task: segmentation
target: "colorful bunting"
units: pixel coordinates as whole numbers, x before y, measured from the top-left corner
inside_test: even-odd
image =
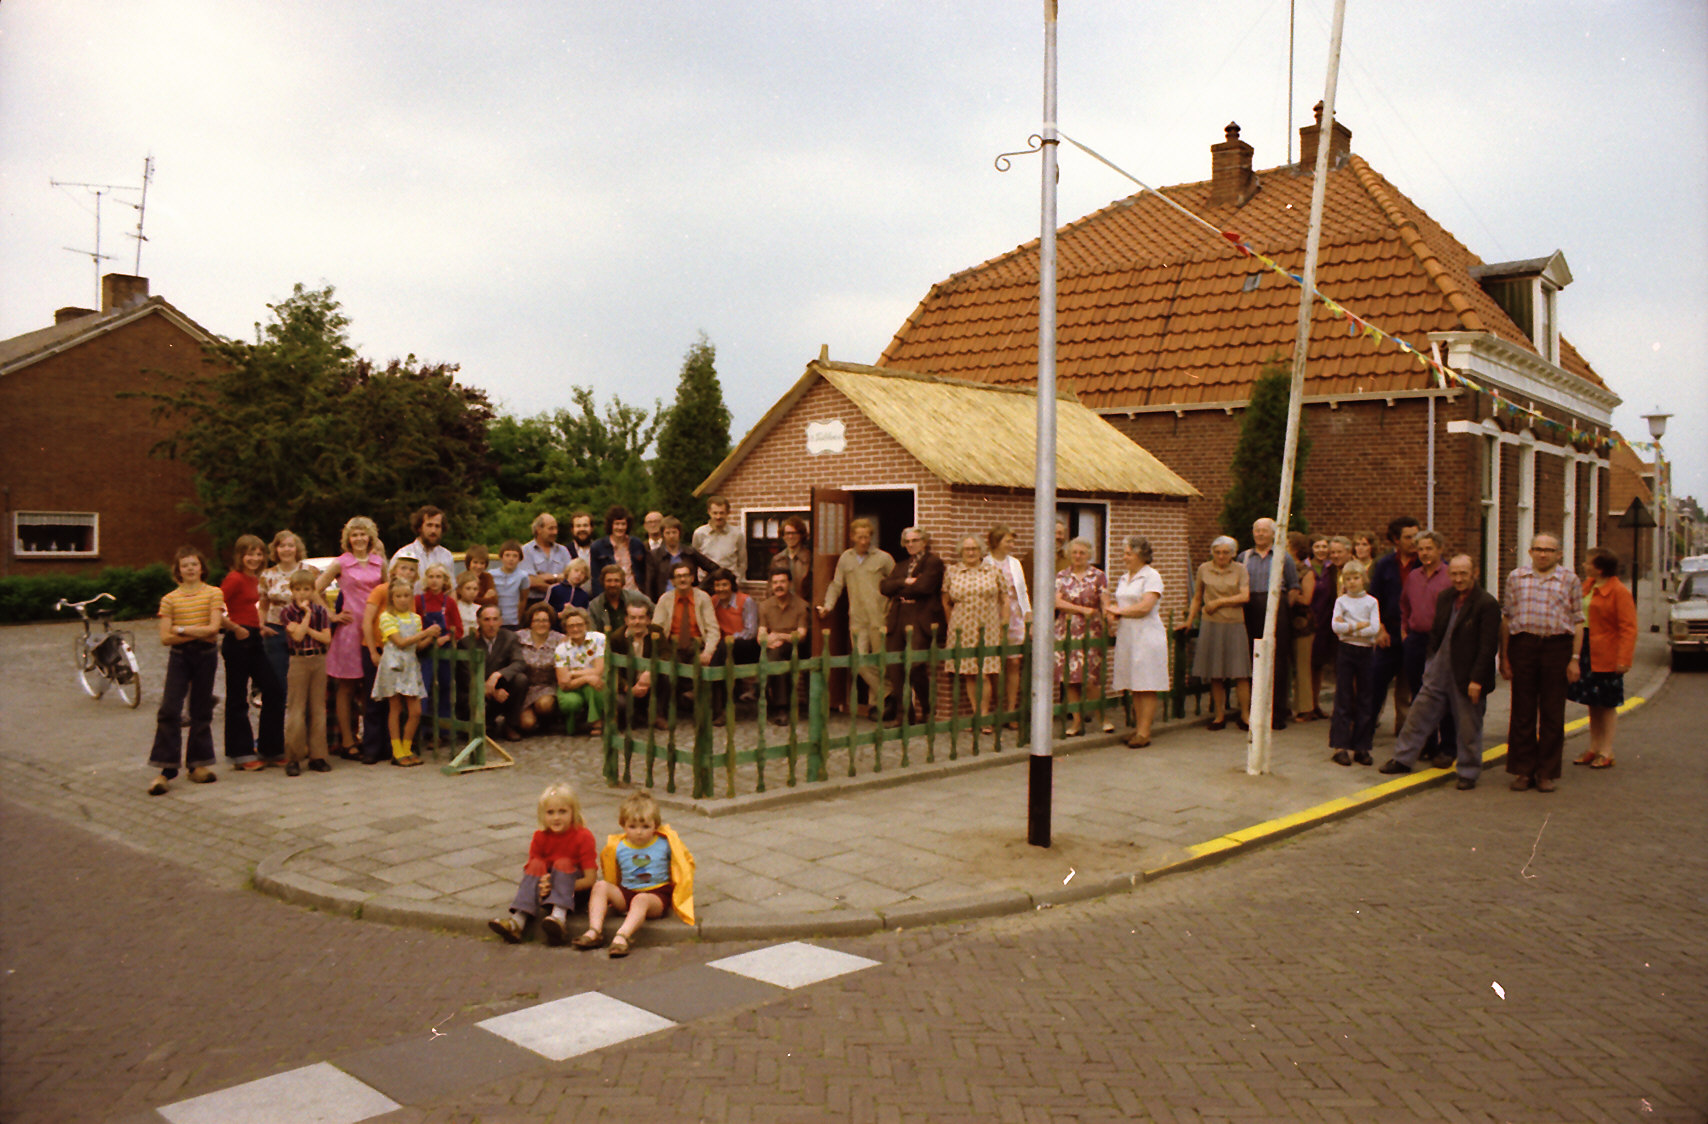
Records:
[[[1532,425],[1543,426],[1562,433],[1574,443],[1589,443],[1598,455],[1605,455],[1613,449],[1612,437],[1585,431],[1544,416],[1540,412],[1502,398],[1498,389],[1483,386],[1471,378],[1439,362],[1431,355],[1386,332],[1353,313],[1318,290],[1316,296],[1335,319],[1347,319],[1349,337],[1371,339],[1379,346],[1385,340],[1390,340],[1403,353],[1412,355],[1421,367],[1430,370],[1437,386],[1443,388],[1452,383],[1489,396],[1496,414],[1526,415]],[[1298,285],[1303,285],[1302,277],[1287,270],[1274,260],[1250,247],[1237,231],[1221,231],[1222,235],[1242,257],[1253,258],[1267,269]],[[1639,445],[1652,448],[1651,444],[1625,442],[1621,442],[1634,449]]]

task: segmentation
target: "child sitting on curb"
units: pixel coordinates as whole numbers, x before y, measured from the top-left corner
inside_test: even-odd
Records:
[[[573,786],[560,782],[547,787],[538,799],[537,814],[541,830],[534,833],[518,890],[508,915],[489,921],[489,927],[509,944],[520,942],[527,922],[537,916],[541,905],[550,906],[550,912],[541,922],[541,930],[550,946],[563,945],[566,934],[568,913],[584,911],[597,874],[594,838],[585,824]]]
[[[603,925],[608,909],[626,910],[626,916],[610,943],[609,957],[622,958],[630,953],[633,937],[648,919],[660,917],[673,908],[685,924],[694,924],[692,889],[694,859],[673,829],[661,823],[659,809],[649,792],[636,790],[627,797],[619,809],[618,820],[624,831],[609,836],[601,856],[601,878],[594,886],[589,905],[589,929],[571,943],[582,951],[604,945]]]

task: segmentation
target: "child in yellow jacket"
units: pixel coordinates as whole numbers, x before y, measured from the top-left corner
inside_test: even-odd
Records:
[[[637,790],[628,796],[618,810],[618,819],[623,831],[609,836],[601,855],[601,879],[594,885],[589,903],[589,929],[571,943],[582,951],[603,945],[603,924],[609,909],[627,913],[612,941],[608,956],[619,959],[630,952],[634,935],[648,919],[660,917],[672,908],[686,924],[694,924],[692,885],[694,859],[675,832],[661,821],[659,809],[649,792]]]

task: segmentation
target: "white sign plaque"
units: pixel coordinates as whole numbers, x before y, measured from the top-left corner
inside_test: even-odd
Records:
[[[846,445],[844,423],[839,419],[820,423],[808,423],[805,428],[807,455],[815,456],[823,454],[839,454],[845,451]]]

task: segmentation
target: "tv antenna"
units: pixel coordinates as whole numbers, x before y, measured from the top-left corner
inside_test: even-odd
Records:
[[[115,259],[117,255],[102,253],[101,209],[104,198],[112,192],[141,192],[141,201],[135,204],[121,198],[117,201],[138,211],[138,220],[135,234],[129,236],[137,240],[136,268],[140,270],[141,245],[146,239],[143,230],[143,219],[148,185],[153,176],[153,162],[151,154],[145,160],[143,183],[140,188],[134,186],[50,180],[50,186],[69,189],[80,188],[93,195],[95,201],[94,212],[95,235],[93,251],[69,246],[63,249],[90,257],[94,270],[95,303],[99,306],[100,296],[101,262]]]

